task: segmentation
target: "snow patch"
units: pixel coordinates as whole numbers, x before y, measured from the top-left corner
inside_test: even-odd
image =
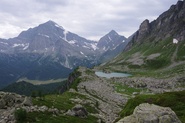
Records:
[[[83,52],[79,52],[87,58],[89,56],[86,56]]]
[[[70,40],[72,41],[68,41],[68,43],[73,44],[77,43],[76,42],[75,40]]]
[[[8,43],[2,42],[0,42],[2,44],[8,45]]]
[[[95,44],[91,44],[91,48],[92,47],[94,51],[95,49],[96,51],[97,47]]]
[[[66,30],[63,31],[64,37],[63,39],[66,41],[67,41],[66,37],[67,38],[68,31]]]
[[[108,35],[108,39],[111,41],[112,40]]]
[[[173,41],[174,44],[178,44],[179,41],[178,40],[174,38]]]
[[[12,48],[13,46],[13,48],[18,47],[25,47],[27,45],[25,44],[15,44],[17,43],[13,44]]]
[[[49,38],[49,36],[47,35],[42,34],[38,33],[38,35]]]
[[[64,30],[65,29],[61,26],[57,24],[55,24],[55,28],[56,27],[60,28]]]
[[[24,50],[28,49],[29,45],[29,43],[27,43],[25,47],[22,49]]]
[[[82,47],[90,49],[90,48],[84,45],[83,47],[82,45]]]

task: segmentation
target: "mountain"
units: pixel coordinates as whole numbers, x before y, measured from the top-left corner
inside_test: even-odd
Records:
[[[46,80],[51,79],[64,78],[68,76],[72,69],[78,66],[85,66],[89,67],[95,64],[94,62],[95,56],[94,56],[96,48],[96,42],[86,39],[68,31],[63,28],[51,20],[34,28],[31,28],[26,31],[24,31],[17,36],[19,37],[12,38],[7,40],[1,39],[0,42],[0,59],[1,57],[0,66],[0,70],[1,68],[0,75],[1,77],[0,82],[2,87],[16,81],[20,78],[27,78],[33,80]]]
[[[3,87],[22,78],[26,78],[30,80],[48,80],[55,79],[64,78],[68,77],[69,73],[73,71],[74,68],[81,66],[91,67],[99,63],[101,63],[115,56],[125,48],[121,46],[117,52],[117,47],[123,43],[123,39],[126,43],[126,37],[118,35],[115,31],[112,31],[102,38],[101,38],[99,42],[94,41],[86,39],[71,32],[64,29],[63,27],[52,21],[48,21],[48,22],[41,24],[36,27],[29,29],[20,33],[17,37],[8,39],[0,39],[0,87]],[[106,53],[111,51],[115,51],[112,53]],[[103,56],[107,57],[106,60]]]
[[[119,35],[116,31],[113,30],[111,31],[107,34],[101,38],[100,39],[97,44],[97,46],[101,51],[102,52],[100,58],[99,56],[99,61],[102,63],[107,61],[113,58],[123,51],[123,50],[129,41],[128,39],[123,36]]]
[[[169,10],[163,13],[155,20],[150,23],[148,19],[144,20],[141,24],[139,29],[135,34],[132,43],[131,42],[129,46],[127,46],[127,50],[134,42],[142,43],[142,41],[146,40],[146,39],[158,42],[158,41],[163,40],[169,37],[175,38],[176,39],[180,41],[183,41],[185,38],[185,26],[184,28],[185,20],[185,14],[184,10],[185,8],[184,1],[178,1],[176,5],[172,5]]]
[[[147,19],[142,22],[138,30],[134,33],[132,38],[122,53],[114,59],[108,63],[104,65],[104,69],[120,71],[125,71],[140,75],[157,76],[164,77],[168,77],[171,75],[175,76],[176,75],[184,75],[185,57],[184,51],[185,53],[185,5],[184,1],[178,1],[176,5],[172,5],[167,11],[163,13],[155,20],[151,22]]]

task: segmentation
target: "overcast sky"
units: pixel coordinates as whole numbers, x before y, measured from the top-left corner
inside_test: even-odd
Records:
[[[123,35],[127,37],[134,33],[138,29],[140,24],[143,20],[148,19],[151,21],[157,18],[160,14],[169,9],[172,4],[176,4],[177,0],[0,0],[0,38],[9,38],[16,37],[21,31],[26,30],[34,27],[49,20],[52,20],[57,23],[63,27],[67,30],[77,34],[84,37],[88,39],[97,40],[113,29],[121,35]]]

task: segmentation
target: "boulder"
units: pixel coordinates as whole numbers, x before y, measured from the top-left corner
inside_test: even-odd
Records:
[[[23,101],[22,105],[27,106],[32,106],[33,105],[32,102],[31,97],[25,97],[24,101]]]
[[[152,104],[144,103],[142,104],[141,104],[134,109],[134,113],[131,115],[124,118],[117,122],[118,123],[181,123],[181,122],[173,111],[168,107],[163,107]]]
[[[72,109],[67,111],[66,114],[68,115],[75,116],[83,118],[87,117],[88,113],[85,108],[81,105],[77,104],[77,105],[72,108]]]

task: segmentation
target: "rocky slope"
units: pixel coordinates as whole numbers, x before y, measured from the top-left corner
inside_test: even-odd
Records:
[[[88,97],[94,102],[97,102],[97,107],[99,111],[98,117],[107,123],[112,123],[115,119],[119,117],[118,113],[121,111],[122,107],[127,101],[128,97],[119,93],[115,92],[113,85],[110,83],[104,78],[100,78],[96,76],[93,72],[89,74],[88,72],[89,70],[85,68],[81,68],[78,70],[82,73],[80,77],[81,78],[81,82],[78,84],[77,88],[77,92],[83,94],[84,94]]]
[[[15,117],[14,116],[14,112],[17,108],[31,106],[32,104],[32,102],[30,98],[28,97],[22,96],[17,94],[11,93],[0,92],[0,122],[3,123],[15,123],[16,121]]]

